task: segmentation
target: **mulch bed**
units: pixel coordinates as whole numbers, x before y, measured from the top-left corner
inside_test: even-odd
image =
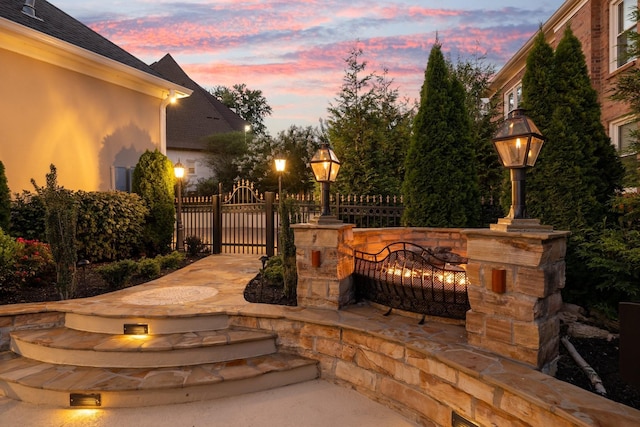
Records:
[[[570,337],[570,341],[583,358],[600,376],[609,399],[640,410],[640,388],[627,383],[622,379],[619,370],[619,339],[615,338],[610,341],[597,338],[580,338]],[[560,356],[556,378],[589,391],[596,393],[587,376],[568,353],[564,345],[560,344]]]

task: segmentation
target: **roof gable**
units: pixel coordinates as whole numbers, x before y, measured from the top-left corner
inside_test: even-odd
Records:
[[[0,17],[4,18],[18,24],[68,43],[152,75],[161,77],[145,63],[108,40],[45,0],[35,0],[35,14],[37,18],[32,17],[22,12],[25,0],[1,0],[0,5]]]
[[[168,53],[160,60],[150,65],[153,69],[165,78],[194,91],[190,97],[182,99],[176,104],[170,104],[167,108],[167,148],[171,149],[202,150],[206,145],[206,137],[213,134],[244,131],[247,122],[227,107],[214,96],[191,79]]]

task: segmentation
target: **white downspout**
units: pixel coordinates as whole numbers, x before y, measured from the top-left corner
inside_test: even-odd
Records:
[[[159,131],[160,137],[160,152],[166,156],[167,151],[166,144],[166,107],[171,103],[175,102],[176,97],[174,89],[170,89],[169,94],[166,98],[162,100],[160,107],[160,127]]]

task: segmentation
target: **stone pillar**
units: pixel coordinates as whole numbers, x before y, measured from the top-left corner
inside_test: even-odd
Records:
[[[569,232],[555,231],[541,227],[537,230],[505,231],[505,227],[501,224],[491,229],[462,230],[462,234],[467,236],[467,273],[469,281],[468,291],[471,308],[466,315],[466,327],[469,344],[525,363],[546,373],[555,374],[559,350],[559,320],[557,314],[563,304],[560,292],[565,282],[565,266],[566,240]]]
[[[352,281],[352,275],[354,267],[353,251],[351,245],[353,238],[353,224],[346,224],[339,222],[325,224],[297,224],[290,226],[294,231],[296,250],[296,263],[298,276],[297,293],[297,300],[298,306],[338,309],[356,301]]]

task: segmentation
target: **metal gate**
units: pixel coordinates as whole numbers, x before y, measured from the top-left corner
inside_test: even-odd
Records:
[[[259,193],[250,182],[242,180],[235,184],[232,190],[228,194],[192,198],[186,197],[182,199],[182,212],[181,216],[184,236],[188,245],[190,238],[195,237],[209,247],[212,253],[242,253],[274,255],[275,251],[275,215],[274,204],[275,196],[273,192]]]

